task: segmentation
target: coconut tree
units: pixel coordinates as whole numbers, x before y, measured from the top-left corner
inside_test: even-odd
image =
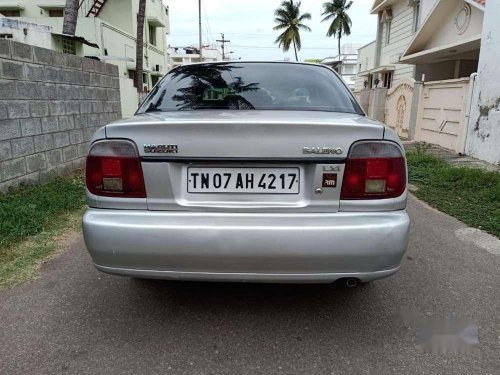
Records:
[[[79,5],[79,0],[66,0],[66,4],[65,8],[63,26],[63,34],[65,34],[74,36],[76,31],[77,20]]]
[[[282,48],[284,52],[287,52],[292,44],[294,49],[296,61],[298,61],[297,51],[301,49],[301,43],[300,30],[308,31],[312,30],[302,22],[312,19],[309,13],[300,14],[301,1],[294,2],[293,0],[284,0],[279,8],[275,12],[275,18],[274,22],[277,24],[272,30],[284,30],[277,38],[275,41]]]
[[[341,47],[341,39],[343,35],[350,35],[351,31],[352,22],[347,12],[352,5],[353,1],[343,0],[331,0],[324,3],[322,16],[325,16],[321,22],[327,21],[331,21],[329,28],[326,35],[329,37],[333,36],[337,37],[338,41],[338,49],[339,57],[340,59]]]
[[[138,92],[143,92],[143,64],[144,34],[144,28],[146,5],[146,0],[139,0],[139,7],[137,15],[137,24],[136,47],[136,60],[135,83]]]

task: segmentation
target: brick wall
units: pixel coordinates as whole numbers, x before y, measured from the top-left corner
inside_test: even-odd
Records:
[[[107,64],[91,59],[61,53],[6,40],[0,38],[0,193],[4,193],[19,186],[42,183],[55,176],[68,173],[83,166],[90,140],[95,130],[107,123],[121,118],[118,69],[116,65]]]

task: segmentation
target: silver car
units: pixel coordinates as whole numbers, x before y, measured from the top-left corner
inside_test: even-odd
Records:
[[[102,272],[141,278],[217,281],[328,283],[341,279],[352,285],[389,276],[397,272],[408,244],[409,218],[406,211],[407,191],[407,174],[405,154],[398,136],[382,124],[367,118],[349,90],[334,71],[322,65],[278,62],[221,62],[181,66],[168,73],[147,97],[133,118],[112,123],[100,129],[93,138],[87,161],[86,176],[88,209],[83,220],[84,238],[95,265]]]

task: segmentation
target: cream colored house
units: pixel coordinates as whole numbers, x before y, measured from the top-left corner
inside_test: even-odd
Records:
[[[466,144],[468,121],[470,116],[472,93],[473,93],[481,48],[485,7],[485,0],[422,0],[427,5],[428,13],[418,31],[401,57],[401,62],[415,64],[416,80],[422,82],[418,102],[415,123],[410,125],[415,127],[413,139],[430,143],[437,144],[460,153],[467,153]]]
[[[378,14],[379,25],[376,41],[360,49],[358,63],[360,70],[357,80],[356,91],[362,105],[368,115],[384,122],[403,138],[437,144],[459,153],[468,154],[498,163],[500,158],[500,121],[493,116],[498,112],[500,93],[498,89],[500,42],[494,40],[500,33],[500,24],[496,20],[500,9],[498,3],[491,0],[376,0],[371,11]],[[491,12],[489,27],[485,27],[484,20],[486,11]]]
[[[76,35],[96,44],[98,49],[84,44],[82,54],[86,56],[96,57],[103,61],[118,65],[120,77],[120,88],[122,100],[122,112],[125,117],[131,116],[137,108],[138,98],[133,83],[135,71],[136,20],[139,0],[81,0],[77,25]],[[144,36],[145,41],[144,56],[144,87],[148,90],[169,70],[168,61],[167,37],[169,32],[169,21],[168,8],[159,0],[147,0]],[[51,26],[54,33],[58,34],[62,32],[63,17],[66,0],[0,0],[0,13],[7,17],[41,25]],[[72,43],[68,43],[64,52],[77,53],[72,48]]]
[[[400,64],[400,58],[408,46],[419,25],[420,19],[420,0],[375,0],[370,13],[378,15],[378,22],[376,40],[360,49],[359,54],[358,64],[366,65],[361,67],[357,79],[356,92],[362,89],[365,80],[369,83],[368,87],[381,87],[389,89],[399,80],[414,78],[415,70],[414,65]],[[378,80],[379,84],[375,86],[375,80]]]
[[[416,78],[422,80],[422,74],[425,81],[432,81],[449,79],[468,78],[473,73],[477,72],[483,26],[484,6],[475,1],[439,0],[423,1],[432,4],[428,14],[417,33],[401,57],[401,62],[414,64],[416,68]]]
[[[401,57],[419,28],[422,15],[421,0],[375,0],[372,6],[371,13],[377,15],[377,32],[375,41],[361,48],[359,52],[358,66],[360,70],[356,79],[355,93],[368,116],[384,122],[390,127],[397,130],[398,134],[403,138],[410,138],[409,125],[413,118],[411,109],[415,105],[413,95],[415,79],[415,65],[400,62]]]

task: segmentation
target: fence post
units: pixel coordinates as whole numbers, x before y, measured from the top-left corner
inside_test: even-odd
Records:
[[[422,91],[423,87],[423,82],[416,81],[414,85],[414,89],[412,99],[410,117],[409,121],[408,136],[408,140],[415,140],[415,132],[417,124],[418,116],[419,105]]]

